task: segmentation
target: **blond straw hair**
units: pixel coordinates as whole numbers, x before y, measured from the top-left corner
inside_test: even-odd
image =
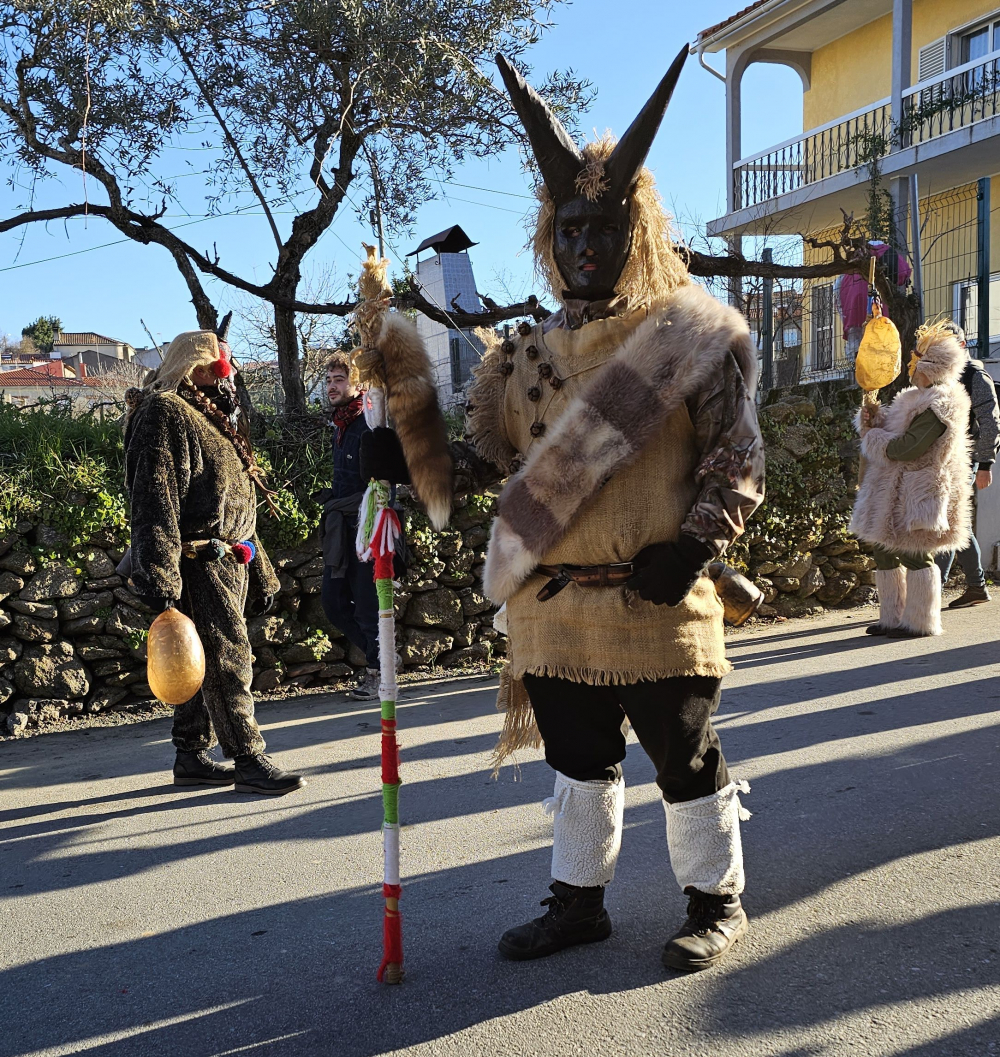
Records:
[[[664,209],[651,172],[643,167],[630,195],[631,248],[614,292],[650,306],[663,302],[678,288],[691,280],[683,261],[673,249],[670,240],[670,218]],[[536,189],[539,204],[532,243],[538,273],[559,299],[566,286],[554,257],[555,204],[547,187],[542,182]],[[607,186],[604,164],[616,145],[614,137],[607,131],[601,138],[584,146],[583,153],[586,164],[577,179],[577,191],[593,202]]]
[[[220,356],[218,338],[214,332],[207,330],[182,332],[173,339],[163,355],[163,362],[146,376],[143,383],[143,390],[164,391],[176,391],[183,381],[191,382],[191,374],[197,366],[213,364]]]

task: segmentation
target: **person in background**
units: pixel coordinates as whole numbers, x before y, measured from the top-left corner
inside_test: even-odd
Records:
[[[968,356],[944,321],[920,327],[909,371],[913,386],[898,393],[888,407],[864,403],[856,421],[867,466],[854,506],[850,530],[861,540],[874,544],[875,576],[880,608],[879,621],[866,629],[868,634],[910,639],[941,634],[941,579],[934,555],[967,546],[971,527],[971,499],[965,476],[970,450],[968,427],[970,401],[959,379]]]
[[[327,363],[327,395],[332,411],[332,449],[334,469],[332,487],[319,494],[324,504],[321,531],[325,564],[321,598],[325,615],[365,656],[366,670],[351,694],[359,700],[375,700],[379,694],[378,605],[371,563],[359,561],[355,547],[358,513],[366,484],[360,471],[360,452],[362,437],[370,431],[363,413],[363,400],[349,353],[339,351],[332,354]]]
[[[262,474],[243,430],[229,347],[212,331],[183,332],[170,343],[159,367],[149,373],[142,388],[126,392],[128,411],[125,429],[126,485],[131,504],[131,543],[128,559],[129,586],[155,613],[174,606],[193,620],[206,654],[204,686],[189,700],[174,709],[172,739],[176,752],[173,775],[175,786],[235,786],[236,792],[280,796],[305,786],[303,776],[283,771],[269,759],[255,716],[251,691],[252,655],[244,613],[263,615],[281,586],[256,533],[257,487]],[[235,765],[223,764],[210,753],[217,742]]]
[[[972,444],[972,460],[971,481],[974,498],[977,491],[990,487],[992,480],[992,470],[1000,445],[1000,408],[994,383],[981,360],[969,356],[960,379],[971,400],[969,431]],[[957,554],[957,559],[965,575],[965,592],[949,604],[949,609],[968,608],[989,601],[979,544],[973,532],[968,546]],[[936,561],[941,571],[942,583],[947,583],[957,553],[950,551],[938,555]],[[943,325],[967,349],[966,337],[963,329],[950,320]]]

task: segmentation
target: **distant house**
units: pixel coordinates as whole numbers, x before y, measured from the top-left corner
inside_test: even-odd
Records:
[[[416,256],[415,276],[424,298],[449,313],[457,311],[472,312],[482,311],[472,266],[467,250],[475,245],[460,226],[455,225],[424,240],[408,256]],[[432,320],[422,314],[417,317],[418,332],[425,343],[434,369],[436,382],[443,403],[448,404],[460,397],[484,351],[484,345],[471,330],[460,330]],[[433,255],[420,260],[419,253],[431,250]]]
[[[0,402],[22,407],[31,406],[40,402],[61,398],[70,401],[75,410],[83,410],[100,396],[75,370],[60,360],[47,360],[35,366],[0,372]],[[84,366],[83,375],[87,374]]]
[[[51,355],[51,359],[60,359],[69,366],[75,369],[84,364],[88,373],[93,374],[109,370],[123,362],[133,363],[136,358],[136,350],[129,343],[90,332],[62,332],[56,337]]]

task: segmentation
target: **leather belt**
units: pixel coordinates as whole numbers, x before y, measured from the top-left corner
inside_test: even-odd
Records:
[[[538,565],[536,571],[552,578],[538,591],[536,598],[540,601],[545,601],[557,594],[571,582],[583,587],[602,587],[621,586],[632,577],[635,569],[632,562],[592,566],[554,565]]]

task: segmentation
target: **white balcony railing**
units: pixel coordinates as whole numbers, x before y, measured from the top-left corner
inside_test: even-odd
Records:
[[[885,99],[733,164],[734,209],[751,208],[824,178],[855,169],[896,149],[928,141],[1000,113],[1000,50],[951,70],[936,78],[919,83],[903,93],[902,117],[898,123],[892,120],[890,99]]]

